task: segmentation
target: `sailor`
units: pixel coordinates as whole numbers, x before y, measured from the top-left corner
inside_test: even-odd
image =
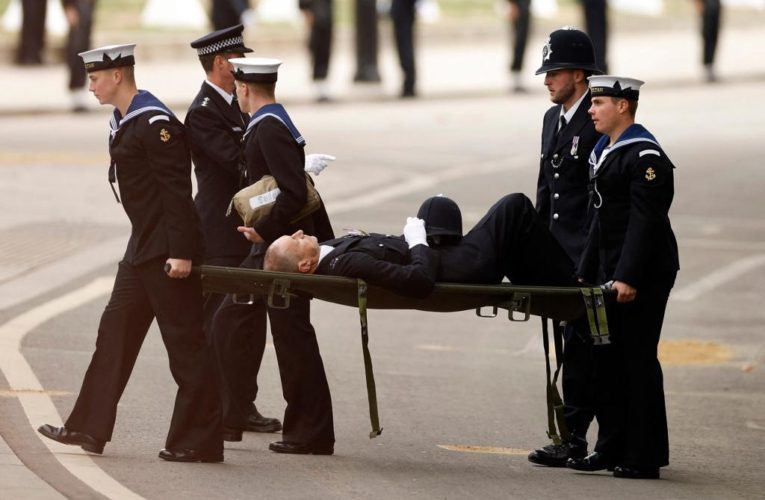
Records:
[[[242,24],[210,33],[192,42],[190,47],[195,48],[206,77],[197,95],[188,110],[185,121],[190,139],[191,151],[198,188],[194,201],[201,221],[205,242],[205,264],[236,267],[249,255],[251,244],[235,230],[241,221],[235,213],[226,215],[229,201],[242,186],[240,163],[240,144],[249,116],[241,112],[234,94],[233,66],[229,62],[230,58],[241,57],[252,50],[244,45],[242,35]],[[275,432],[282,429],[279,419],[264,417],[253,403],[258,393],[257,378],[266,344],[266,324],[264,315],[262,321],[249,324],[254,331],[250,348],[251,360],[245,366],[247,371],[240,374],[241,379],[252,382],[244,405],[249,406],[249,414],[245,430],[256,432]],[[215,293],[205,293],[204,311],[205,332],[209,340],[213,317],[226,295]],[[240,434],[224,432],[224,439],[241,438]],[[242,309],[248,309],[248,305],[242,305]]]
[[[589,155],[600,136],[588,114],[591,98],[587,78],[600,72],[596,65],[593,45],[586,33],[574,28],[565,27],[552,32],[542,51],[542,64],[535,74],[545,74],[544,82],[554,106],[547,111],[543,120],[541,156],[537,189],[536,208],[542,219],[573,261],[577,262],[584,247],[588,225],[588,213]],[[588,327],[580,322],[570,322],[563,327],[564,348],[562,362],[563,413],[568,433],[561,432],[561,443],[554,442],[531,452],[527,458],[533,463],[553,467],[564,467],[568,458],[583,457],[587,454],[587,432],[593,417],[593,397],[591,341]]]
[[[674,192],[673,165],[655,137],[634,119],[643,82],[637,79],[606,75],[589,77],[593,103],[589,111],[597,131],[603,134],[590,156],[594,214],[585,249],[579,263],[577,273],[586,282],[611,283],[617,294],[616,303],[607,308],[611,345],[594,347],[597,378],[597,396],[596,415],[600,424],[595,452],[584,458],[568,460],[567,467],[585,471],[613,469],[615,477],[638,478],[659,478],[659,468],[669,464],[668,435],[662,373],[657,352],[667,301],[679,267],[677,244],[668,215]]]
[[[202,258],[202,235],[191,195],[190,156],[187,137],[183,126],[169,109],[151,93],[137,88],[134,76],[134,44],[109,46],[81,53],[90,81],[90,90],[102,104],[115,106],[111,121],[109,179],[131,222],[132,230],[125,254],[119,265],[112,294],[101,319],[94,353],[72,412],[62,428],[45,424],[37,430],[45,436],[65,444],[78,445],[88,452],[101,454],[106,442],[111,440],[119,401],[150,325],[156,317],[169,358],[170,368],[178,389],[166,444],[158,457],[170,461],[193,462],[223,462],[219,396],[211,354],[202,331],[202,289],[199,277],[190,274],[192,263]]]
[[[224,410],[224,423],[231,437],[245,429],[249,407],[237,406],[246,399],[249,384],[238,375],[245,371],[243,365],[252,361],[246,352],[253,331],[251,326],[254,321],[265,322],[266,310],[270,319],[273,340],[279,366],[284,398],[287,404],[283,421],[282,441],[271,443],[269,449],[279,453],[320,454],[327,455],[334,452],[334,428],[330,393],[314,329],[310,321],[310,300],[306,297],[293,297],[289,309],[266,308],[262,297],[249,307],[249,316],[231,312],[240,307],[231,296],[227,296],[214,317],[212,335],[219,361],[224,368],[224,388],[231,403]],[[252,115],[243,138],[243,163],[249,183],[257,182],[266,174],[274,177],[281,191],[270,213],[248,228],[254,246],[240,267],[260,269],[266,245],[283,235],[305,230],[331,239],[334,235],[323,203],[316,212],[295,220],[306,202],[305,141],[284,107],[276,102],[275,87],[281,61],[267,58],[236,58],[230,60],[234,67],[237,95],[241,110]]]

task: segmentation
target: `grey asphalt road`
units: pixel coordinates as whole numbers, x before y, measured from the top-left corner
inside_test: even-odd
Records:
[[[525,460],[527,451],[545,443],[544,362],[538,321],[512,324],[503,318],[479,319],[471,312],[446,314],[400,311],[370,313],[371,348],[376,371],[383,435],[370,441],[357,312],[353,309],[314,301],[313,315],[333,397],[337,443],[334,457],[286,456],[270,453],[266,446],[279,435],[246,434],[243,442],[227,445],[225,464],[166,464],[155,456],[163,445],[175,390],[157,329],[150,331],[121,403],[113,442],[92,462],[125,487],[144,498],[409,498],[413,499],[510,498],[761,498],[765,455],[765,348],[763,338],[765,283],[765,178],[761,152],[765,129],[761,98],[763,82],[755,77],[711,86],[673,81],[644,87],[637,120],[653,131],[676,164],[676,196],[671,215],[680,246],[682,268],[666,318],[662,345],[671,445],[671,463],[659,481],[618,480],[605,473],[585,474],[534,467]],[[503,193],[521,191],[534,198],[541,116],[549,104],[541,88],[521,96],[489,91],[469,98],[433,97],[415,101],[343,102],[334,106],[294,105],[290,112],[309,142],[308,151],[334,153],[339,159],[317,179],[338,232],[347,227],[397,233],[424,197],[443,192],[461,204],[467,228]],[[65,258],[124,234],[128,224],[106,183],[105,113],[80,116],[8,117],[0,119],[2,135],[14,138],[0,155],[0,230],[3,246],[0,285],[5,291],[55,258]],[[31,329],[20,350],[64,419],[73,404],[93,349],[98,319],[107,297],[102,294]],[[0,435],[23,466],[0,466],[0,471],[28,471],[32,483],[47,482],[27,498],[99,497],[58,462],[38,438],[7,380],[0,377]],[[38,298],[13,303],[0,311],[0,321],[7,322],[103,276],[114,276],[119,250]],[[260,377],[259,409],[277,417],[284,410],[273,349],[269,344]]]

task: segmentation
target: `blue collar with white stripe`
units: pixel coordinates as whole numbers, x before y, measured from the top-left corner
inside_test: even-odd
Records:
[[[660,147],[659,143],[651,133],[640,124],[633,124],[622,133],[614,144],[609,149],[609,153],[619,148],[638,142],[648,142]],[[589,159],[590,165],[594,166],[598,164],[604,151],[608,146],[610,140],[609,136],[604,134],[600,138],[591,152]]]
[[[253,114],[247,127],[246,135],[252,130],[255,125],[268,116],[276,118],[285,125],[296,142],[301,146],[305,146],[307,143],[292,121],[284,107],[280,104],[276,103],[272,103],[261,107],[257,112]]]
[[[121,114],[119,110],[115,107],[110,123],[110,127],[112,132],[112,136],[119,130],[121,126],[140,114],[150,111],[161,111],[173,117],[176,117],[169,108],[152,94],[145,90],[140,90],[133,98],[124,117]]]

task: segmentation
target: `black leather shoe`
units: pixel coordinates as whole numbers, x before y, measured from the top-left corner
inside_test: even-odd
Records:
[[[315,445],[303,443],[281,441],[270,443],[269,449],[277,453],[298,454],[328,455],[332,455],[334,452],[334,448],[333,444],[321,445]]]
[[[253,432],[268,433],[277,432],[282,430],[282,424],[278,419],[274,418],[265,417],[258,412],[257,408],[253,404],[248,420],[246,430]]]
[[[224,428],[222,436],[224,441],[233,442],[238,442],[242,441],[243,430],[234,429],[228,428]]]
[[[565,467],[566,463],[569,458],[583,458],[587,453],[587,448],[586,444],[574,444],[565,442],[560,444],[550,444],[530,452],[528,456],[528,460],[535,464],[551,467]]]
[[[224,457],[222,452],[218,453],[206,453],[195,450],[187,449],[178,449],[174,450],[166,449],[162,449],[159,453],[158,457],[166,461],[181,462],[195,462],[216,463],[224,461]]]
[[[622,478],[641,479],[659,479],[660,475],[659,468],[637,468],[625,466],[616,466],[613,470],[614,477]]]
[[[64,427],[55,427],[48,424],[44,424],[38,428],[38,432],[51,439],[67,445],[75,445],[79,446],[85,451],[96,454],[102,454],[104,449],[105,443],[85,433],[69,430]]]
[[[602,453],[594,452],[582,458],[571,458],[567,460],[566,467],[574,470],[592,472],[606,469],[610,471],[614,470],[614,464],[612,460]]]

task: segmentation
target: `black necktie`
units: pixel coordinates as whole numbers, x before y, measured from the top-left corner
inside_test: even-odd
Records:
[[[565,116],[561,115],[560,118],[560,125],[557,129],[555,136],[556,141],[566,126],[567,124],[567,120],[566,122]]]

